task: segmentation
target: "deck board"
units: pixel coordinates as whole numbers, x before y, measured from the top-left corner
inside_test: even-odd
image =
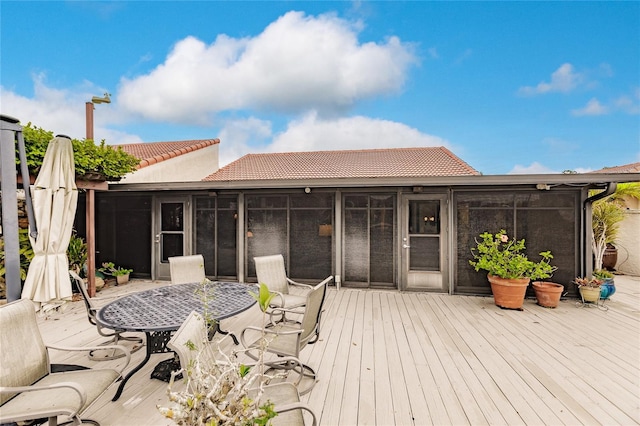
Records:
[[[302,351],[301,359],[317,371],[317,382],[311,392],[301,398],[316,412],[321,425],[457,425],[472,424],[511,425],[640,424],[640,277],[616,277],[617,291],[607,303],[608,311],[590,307],[577,307],[574,300],[563,300],[557,309],[543,308],[526,299],[523,311],[500,310],[490,297],[453,296],[444,294],[330,288],[325,302],[320,340]],[[103,425],[172,425],[171,421],[162,417],[155,406],[167,404],[166,383],[149,378],[154,366],[171,354],[153,355],[147,365],[129,381],[120,400],[111,403],[115,385],[85,413]],[[82,301],[69,303],[65,312],[37,318],[46,343],[69,346],[95,345],[105,340],[88,321]],[[260,310],[256,307],[222,322],[222,328],[238,334],[245,326],[261,322]],[[134,280],[129,284],[103,290],[99,294],[102,304],[122,294],[169,283]],[[51,361],[78,364],[99,368],[122,365],[122,360],[92,362],[84,355],[63,355],[53,351]],[[132,355],[131,369],[145,357],[142,350]],[[236,348],[227,337],[219,343],[228,352]]]

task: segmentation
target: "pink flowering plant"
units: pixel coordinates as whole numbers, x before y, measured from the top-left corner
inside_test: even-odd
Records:
[[[525,240],[510,239],[503,228],[499,233],[493,234],[485,232],[475,239],[477,247],[471,249],[473,257],[469,262],[477,271],[484,270],[490,275],[496,276],[507,279],[528,278],[535,280],[549,278],[557,268],[549,264],[553,257],[550,251],[546,251],[539,253],[542,259],[538,262],[531,261],[524,252],[525,248]]]

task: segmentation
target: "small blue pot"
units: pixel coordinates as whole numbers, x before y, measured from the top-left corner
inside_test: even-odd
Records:
[[[614,280],[613,278],[606,278],[604,283],[599,287],[601,288],[600,297],[602,299],[608,299],[614,294],[616,290]]]

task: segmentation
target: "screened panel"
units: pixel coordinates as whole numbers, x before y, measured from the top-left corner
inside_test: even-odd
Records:
[[[132,276],[151,276],[151,250],[152,246],[151,213],[151,197],[146,195],[126,196],[117,196],[109,195],[98,192],[96,196],[96,266],[109,261],[126,268],[133,269]]]
[[[413,271],[440,271],[440,236],[420,236],[416,235],[410,237],[409,260],[409,269]]]
[[[183,231],[184,222],[184,218],[183,203],[161,203],[161,231]]]
[[[255,265],[253,261],[253,257],[277,254],[283,254],[286,258],[287,248],[287,210],[274,210],[250,209],[248,212],[247,248],[248,256],[248,275],[255,278]]]
[[[195,253],[204,255],[205,273],[208,276],[215,276],[215,241],[216,211],[215,198],[199,198],[195,200],[196,209],[195,214]]]
[[[459,196],[456,206],[457,225],[456,230],[456,252],[457,256],[455,269],[457,274],[456,285],[459,291],[465,292],[462,288],[468,287],[466,292],[490,294],[490,286],[486,278],[486,274],[482,272],[476,272],[469,262],[472,257],[471,249],[476,246],[475,238],[483,232],[497,232],[501,229],[505,229],[509,235],[513,235],[513,225],[515,218],[514,206],[508,207],[508,199],[513,199],[513,195],[505,194],[483,194]],[[503,205],[507,202],[507,207],[496,208],[495,205]],[[488,208],[479,208],[474,206],[491,206]]]
[[[344,198],[343,257],[344,269],[343,280],[346,285],[367,286],[371,285],[390,286],[394,285],[396,258],[394,242],[395,238],[395,214],[396,194],[347,194]]]
[[[290,195],[290,208],[327,208],[331,209],[333,205],[333,198],[332,194],[322,193],[310,193],[312,194]]]
[[[227,207],[226,203],[218,209],[217,250],[217,276],[230,277],[237,277],[237,204],[235,202]]]
[[[411,200],[409,203],[409,234],[440,235],[440,202],[437,200]]]
[[[554,257],[550,263],[559,269],[553,274],[552,281],[562,284],[569,289],[571,281],[575,278],[577,268],[575,255],[577,251],[578,243],[576,238],[574,214],[574,210],[518,210],[517,216],[518,228],[518,239],[526,238],[527,254],[532,261],[540,261],[539,252],[550,250]],[[553,238],[548,237],[553,234]]]
[[[370,247],[370,282],[375,283],[393,284],[394,280],[394,208],[389,209],[375,209],[371,211],[370,239],[371,243]],[[390,197],[393,204],[394,197]]]
[[[552,279],[564,285],[567,290],[572,291],[569,284],[578,272],[579,230],[579,219],[577,215],[579,199],[579,191],[559,191],[555,193],[536,191],[520,191],[512,193],[503,192],[493,193],[456,193],[456,241],[457,245],[456,256],[456,292],[490,293],[490,287],[487,281],[485,272],[476,272],[468,263],[471,258],[471,248],[476,246],[474,238],[483,232],[497,232],[501,229],[505,229],[509,238],[526,239],[527,253],[534,261],[539,260],[538,252],[550,249],[554,257],[552,264],[558,267]]]
[[[205,260],[205,272],[208,277],[237,277],[237,201],[236,197],[201,197],[195,199],[196,210],[195,214],[196,232],[195,253],[202,254]]]
[[[350,209],[345,210],[344,217],[345,224],[344,229],[344,281],[359,282],[368,283],[369,279],[368,274],[369,264],[368,213],[368,209]]]
[[[163,233],[161,239],[161,262],[168,262],[168,257],[181,256],[184,254],[183,234],[179,233],[177,234]]]
[[[287,208],[287,196],[248,196],[246,199],[247,208],[249,209],[266,208],[270,209],[275,208]]]
[[[289,276],[298,279],[322,279],[330,275],[332,270],[332,230],[331,221],[332,213],[331,209],[292,209],[290,213],[290,227]]]

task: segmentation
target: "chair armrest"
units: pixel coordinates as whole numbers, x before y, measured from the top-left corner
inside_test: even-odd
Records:
[[[312,290],[313,286],[308,284],[301,283],[294,281],[287,277],[286,278],[287,282],[292,285],[297,286],[304,287],[310,290],[311,288]]]
[[[271,326],[275,326],[279,321],[275,321],[274,318],[276,316],[284,315],[287,313],[295,314],[300,315],[304,315],[304,310],[297,310],[301,307],[295,308],[282,308],[278,307],[280,308],[273,308],[269,313],[269,321]]]
[[[51,349],[63,351],[71,351],[76,352],[98,350],[111,349],[115,349],[124,353],[126,362],[124,364],[121,368],[116,370],[120,375],[128,365],[130,361],[131,357],[130,351],[125,347],[121,345],[110,345],[96,346],[74,347],[70,347],[51,345],[45,345],[47,349]]]
[[[298,409],[309,412],[312,417],[312,426],[317,426],[317,421],[315,413],[312,410],[307,404],[301,402],[292,403],[278,406],[274,406],[274,411],[278,413],[282,413]]]
[[[80,384],[73,382],[60,382],[55,384],[45,385],[39,385],[12,387],[0,387],[0,393],[19,393],[41,391],[63,388],[70,388],[78,394],[79,398],[79,403],[74,412],[67,414],[71,417],[76,416],[78,413],[86,403],[87,397],[86,392]]]
[[[245,349],[250,349],[250,344],[246,341],[245,335],[248,331],[252,331],[256,332],[260,334],[263,333],[275,336],[282,335],[293,335],[298,334],[299,336],[302,332],[302,329],[298,330],[282,331],[273,330],[268,328],[263,328],[255,326],[248,326],[244,329],[243,329],[240,335],[240,341]]]
[[[285,300],[284,296],[281,292],[275,291],[270,291],[271,294],[273,294],[273,298],[279,298],[281,302],[280,305],[280,306],[284,306],[285,304]]]
[[[330,275],[317,285],[314,288],[320,285],[328,284],[329,282],[330,281],[334,279],[335,278],[331,275]]]

